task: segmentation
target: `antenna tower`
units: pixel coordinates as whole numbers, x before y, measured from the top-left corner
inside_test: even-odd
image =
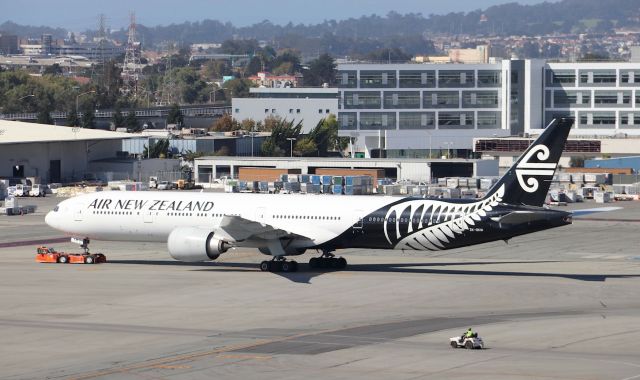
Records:
[[[128,36],[128,40],[125,52],[125,57],[123,65],[122,75],[123,83],[122,92],[131,96],[135,99],[143,92],[139,82],[141,78],[140,52],[141,48],[140,43],[136,41],[136,22],[135,13],[130,13],[130,22]]]

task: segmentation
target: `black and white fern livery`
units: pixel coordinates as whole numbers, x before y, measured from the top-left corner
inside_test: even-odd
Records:
[[[385,216],[384,233],[387,240],[395,249],[430,250],[435,251],[445,249],[454,240],[487,216],[487,213],[497,206],[504,196],[504,185],[499,188],[489,197],[478,202],[463,204],[454,204],[433,200],[415,200],[398,204],[390,208]]]

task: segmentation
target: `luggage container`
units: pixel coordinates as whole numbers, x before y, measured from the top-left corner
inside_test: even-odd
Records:
[[[447,178],[447,187],[452,188],[460,186],[460,181],[457,179],[459,178]]]
[[[332,187],[332,193],[335,194],[342,194],[343,190],[343,186],[339,184],[334,184]]]

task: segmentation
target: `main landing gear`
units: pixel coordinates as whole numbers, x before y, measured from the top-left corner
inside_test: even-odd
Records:
[[[342,257],[335,257],[335,255],[328,251],[323,251],[323,254],[319,257],[315,258],[311,258],[309,262],[309,266],[314,269],[317,268],[340,269],[345,269],[347,265],[346,259]]]
[[[288,261],[283,257],[274,256],[274,258],[270,261],[265,261],[261,262],[260,267],[261,271],[278,272],[296,272],[298,268],[298,265],[296,261]]]

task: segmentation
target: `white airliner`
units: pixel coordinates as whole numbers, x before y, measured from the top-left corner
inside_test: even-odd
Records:
[[[174,259],[185,261],[214,260],[233,247],[253,247],[274,258],[270,261],[263,261],[260,266],[263,271],[296,271],[296,261],[286,261],[285,256],[299,255],[310,249],[321,251],[322,255],[309,261],[312,267],[344,268],[346,259],[333,257],[332,251],[345,248],[397,249],[408,250],[442,250],[499,240],[572,223],[570,213],[546,209],[542,206],[573,121],[569,118],[553,122],[482,199],[428,199],[417,197],[239,194],[179,192],[123,192],[111,191],[82,195],[62,201],[46,217],[46,224],[75,238],[115,241],[150,241],[167,242],[169,252]]]

